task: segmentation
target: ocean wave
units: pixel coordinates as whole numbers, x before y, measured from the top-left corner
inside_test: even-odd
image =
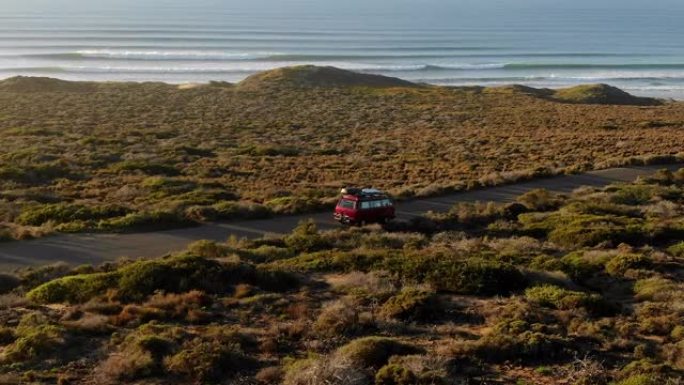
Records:
[[[101,49],[97,50],[80,50],[72,54],[64,54],[67,55],[73,55],[82,58],[126,59],[155,60],[247,60],[266,59],[278,55],[278,53],[268,52],[235,52],[213,51],[194,50],[180,51],[175,50],[163,51],[137,50],[118,50]]]
[[[274,69],[285,66],[299,65],[304,63],[253,63],[249,65],[199,66],[82,66],[72,65],[56,66],[14,67],[0,68],[0,72],[16,72],[37,73],[49,72],[88,73],[114,73],[147,74],[181,73],[186,74],[247,74]],[[427,65],[379,65],[352,63],[318,63],[321,65],[332,66],[344,69],[363,72],[419,71],[425,69]]]
[[[684,63],[616,63],[612,64],[582,63],[512,63],[507,65],[503,68],[514,70],[542,70],[547,69],[554,70],[571,69],[569,70],[578,69],[635,69],[639,70],[654,69],[684,69]]]

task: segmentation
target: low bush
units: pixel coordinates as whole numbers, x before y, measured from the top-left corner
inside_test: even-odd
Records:
[[[573,214],[557,212],[549,214],[532,213],[519,215],[519,219],[525,231],[536,236],[548,236],[549,240],[559,245],[573,249],[586,246],[595,246],[601,243],[610,242],[617,244],[622,243],[636,244],[644,242],[648,235],[643,228],[643,223],[640,219],[606,215]]]
[[[465,350],[460,354],[473,354],[489,362],[499,362],[511,360],[516,361],[552,361],[567,357],[568,353],[565,349],[567,345],[567,341],[558,336],[548,334],[538,331],[534,331],[535,327],[524,321],[514,320],[500,322],[487,334],[477,341],[466,345]]]
[[[300,223],[292,232],[292,233],[284,238],[285,244],[290,248],[298,252],[311,252],[323,249],[327,246],[326,240],[319,234],[317,226],[313,220],[309,220]]]
[[[187,226],[195,223],[174,212],[164,211],[141,211],[123,216],[99,221],[96,228],[101,231],[117,232],[118,231],[126,231],[138,229],[147,230],[157,230]]]
[[[274,213],[279,214],[296,214],[319,211],[330,207],[330,205],[321,199],[313,197],[279,197],[265,202],[265,206]]]
[[[404,355],[417,354],[422,352],[422,350],[412,345],[406,344],[395,339],[380,337],[366,337],[354,340],[338,349],[335,354],[341,358],[348,359],[352,365],[365,368],[380,368],[387,363],[390,357],[397,355]]]
[[[534,189],[518,197],[516,202],[522,203],[527,209],[535,211],[549,211],[558,208],[562,203],[562,199],[545,189]]]
[[[373,380],[366,369],[356,367],[347,360],[334,357],[321,357],[297,360],[288,364],[285,369],[282,385],[308,385],[331,384],[358,385],[367,385]]]
[[[346,336],[358,334],[372,329],[375,325],[371,317],[363,315],[358,304],[349,298],[333,302],[324,306],[317,318],[313,326],[314,331],[321,336],[332,337],[346,335]]]
[[[527,284],[527,280],[523,274],[511,264],[477,258],[470,258],[465,260],[449,258],[439,258],[431,264],[421,267],[425,275],[425,281],[441,291],[465,294],[490,295],[505,295],[523,289]],[[404,271],[410,278],[413,273],[409,267]]]
[[[259,204],[246,202],[223,201],[215,204],[210,207],[214,210],[214,218],[220,220],[251,219],[263,219],[271,217],[274,213],[267,207]]]
[[[51,322],[44,316],[38,313],[29,313],[22,316],[20,321],[14,332],[15,339],[11,344],[4,348],[0,355],[0,363],[21,363],[26,364],[57,352],[64,345],[66,336],[63,328]]]
[[[167,371],[173,375],[187,378],[198,383],[202,383],[218,381],[238,372],[246,370],[253,366],[253,360],[245,355],[239,344],[232,335],[220,333],[209,338],[203,337],[197,337],[185,343],[178,352],[164,359],[164,365]]]
[[[671,255],[684,258],[684,241],[671,246],[670,246],[667,250]]]
[[[395,364],[384,365],[376,374],[375,379],[375,385],[413,385],[417,383],[417,378],[413,372],[406,368]]]
[[[549,285],[545,285],[529,288],[525,292],[525,296],[527,300],[538,305],[555,309],[564,310],[573,310],[579,308],[584,308],[591,313],[598,314],[609,314],[613,306],[605,302],[603,298],[597,294],[592,294],[564,289],[557,286]]]
[[[183,255],[164,260],[138,261],[119,269],[120,278],[117,283],[116,287],[119,297],[128,301],[137,301],[141,300],[157,291],[163,291],[172,293],[185,292],[192,290],[200,290],[211,293],[227,292],[232,284],[238,283],[249,276],[253,276],[253,266],[238,263],[228,264],[221,264],[215,261],[190,255]]]
[[[118,351],[112,354],[101,364],[100,368],[107,377],[117,381],[130,381],[164,374],[163,359],[178,349],[178,340],[185,335],[180,329],[152,324],[148,324],[140,327],[127,336],[120,342]]]
[[[618,254],[605,264],[605,268],[608,273],[615,276],[622,276],[627,270],[634,269],[646,269],[652,266],[652,262],[650,258],[642,254]]]
[[[49,221],[59,224],[77,221],[95,221],[103,219],[124,216],[130,211],[120,206],[112,205],[93,207],[75,204],[60,203],[26,208],[17,218],[17,222],[24,225],[39,226]]]
[[[640,374],[638,375],[631,376],[616,382],[612,384],[617,385],[657,385],[662,384],[661,379],[655,378],[654,376],[646,374]]]
[[[27,297],[33,301],[40,303],[58,303],[62,302],[75,303],[84,302],[98,295],[103,294],[106,290],[115,286],[120,276],[118,273],[97,273],[63,277],[48,282],[35,288],[28,293]]]
[[[402,289],[399,293],[387,300],[381,307],[379,311],[380,315],[386,318],[396,319],[405,321],[416,320],[424,320],[436,317],[439,313],[441,309],[437,298],[434,293],[424,289],[411,287],[407,287]]]
[[[146,260],[134,262],[108,273],[87,274],[61,278],[39,286],[28,293],[28,297],[37,302],[42,303],[73,302],[72,303],[84,302],[111,289],[115,289],[119,298],[125,301],[140,301],[158,291],[173,293],[181,293],[193,290],[199,290],[209,293],[228,293],[234,285],[241,283],[254,283],[269,289],[286,289],[298,285],[298,280],[290,274],[274,270],[258,270],[252,265],[244,263],[222,263],[201,257],[190,255],[181,255],[159,260]]]
[[[606,253],[599,253],[584,251],[576,251],[563,256],[560,261],[560,269],[574,281],[581,282],[585,281],[604,271],[605,263],[610,259],[610,255]]]
[[[645,185],[622,185],[624,186],[615,187],[610,198],[611,202],[618,204],[633,205],[631,206],[646,204],[656,195],[653,186]]]

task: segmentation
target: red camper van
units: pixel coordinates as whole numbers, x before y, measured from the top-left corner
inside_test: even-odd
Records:
[[[346,224],[364,225],[368,223],[385,223],[395,218],[395,209],[393,200],[384,193],[376,189],[344,188],[341,192],[342,195],[335,209],[334,218],[341,223]]]

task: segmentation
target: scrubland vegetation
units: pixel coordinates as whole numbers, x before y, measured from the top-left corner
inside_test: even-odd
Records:
[[[684,169],[674,173],[665,170],[633,184],[613,185],[602,189],[582,188],[567,196],[534,190],[507,204],[483,203],[459,204],[447,213],[431,214],[406,222],[322,232],[306,221],[286,237],[251,240],[228,239],[225,243],[195,242],[184,252],[157,259],[109,263],[99,266],[47,266],[0,276],[0,373],[0,380],[10,383],[63,384],[259,384],[312,385],[507,384],[640,385],[681,384],[684,375]]]
[[[412,84],[397,79],[357,74],[329,68],[300,67],[273,71],[254,76],[236,85],[218,82],[194,87],[180,87],[158,83],[85,83],[36,78],[16,78],[0,81],[0,194],[0,240],[29,238],[53,232],[103,231],[107,232],[187,226],[204,221],[240,218],[260,218],[275,214],[314,211],[331,203],[340,187],[347,184],[374,185],[400,197],[424,196],[546,175],[626,164],[659,163],[681,160],[684,104],[637,98],[607,86],[585,86],[561,91],[539,90],[518,86],[495,88],[451,88]]]

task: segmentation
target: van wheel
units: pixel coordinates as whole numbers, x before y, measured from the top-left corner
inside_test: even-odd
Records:
[[[358,222],[358,226],[361,227],[365,227],[367,223],[365,220],[362,220]]]

